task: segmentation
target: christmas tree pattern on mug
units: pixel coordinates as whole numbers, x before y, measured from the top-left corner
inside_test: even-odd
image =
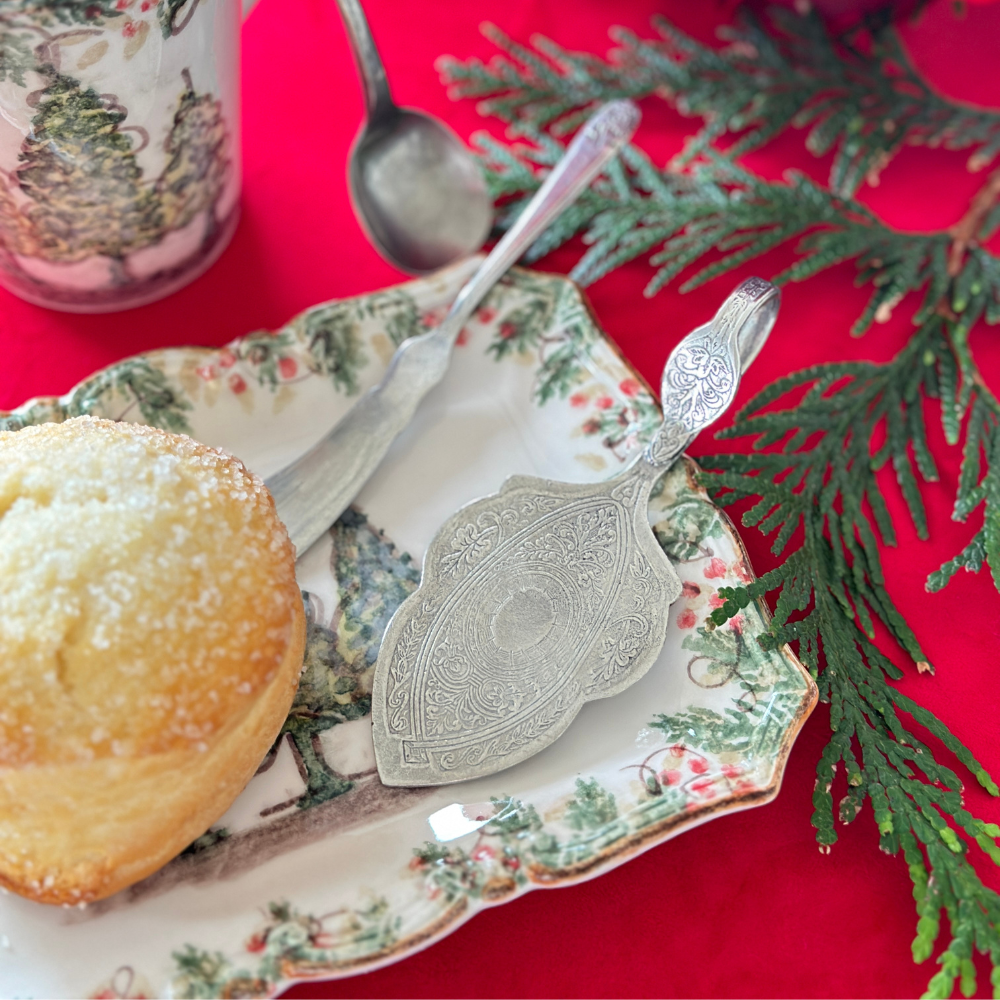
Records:
[[[48,86],[40,93],[32,132],[22,142],[19,166],[0,195],[0,225],[5,246],[20,258],[40,258],[53,263],[75,263],[96,255],[107,259],[121,281],[136,280],[138,276],[130,272],[130,263],[139,263],[139,277],[144,265],[133,256],[190,224],[200,212],[208,212],[222,193],[228,168],[228,137],[220,106],[210,95],[196,93],[187,73],[164,148],[169,160],[151,188],[146,181],[131,138],[119,127],[127,113],[72,78],[53,72]],[[207,224],[210,229],[219,223],[209,211]],[[19,204],[14,198],[14,187],[24,198]]]
[[[14,2],[0,10],[0,79],[21,96],[22,107],[11,103],[12,114],[25,116],[26,133],[17,150],[0,149],[0,161],[17,164],[0,174],[0,266],[10,287],[27,298],[81,306],[156,297],[156,289],[176,282],[179,274],[201,269],[221,248],[236,222],[228,190],[235,178],[231,135],[219,97],[195,89],[190,68],[155,83],[165,94],[164,118],[132,123],[127,105],[135,84],[128,65],[153,33],[170,39],[182,32],[201,3],[166,0],[119,0],[113,4]],[[108,66],[121,91],[121,96],[105,92]],[[180,87],[171,107],[167,96],[178,83]]]

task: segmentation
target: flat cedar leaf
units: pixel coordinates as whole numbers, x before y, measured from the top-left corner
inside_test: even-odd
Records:
[[[985,544],[985,529],[981,529],[974,537],[966,547],[956,556],[942,565],[940,569],[930,574],[926,584],[926,589],[932,593],[941,590],[960,569],[966,569],[972,572],[978,572],[987,556]]]
[[[981,396],[977,396],[971,405],[965,444],[964,443],[961,468],[953,518],[962,521],[985,499],[986,486],[979,483],[982,450],[991,448],[992,435],[994,428],[986,405]]]
[[[1000,591],[1000,506],[987,500],[984,513],[983,544],[986,560],[989,564],[994,583]]]

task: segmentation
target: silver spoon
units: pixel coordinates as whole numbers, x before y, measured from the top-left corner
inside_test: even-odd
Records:
[[[650,528],[646,504],[655,484],[700,431],[714,422],[732,404],[741,375],[767,338],[777,314],[780,293],[771,283],[752,277],[731,294],[712,321],[686,336],[670,355],[662,379],[663,424],[645,450],[623,472],[601,483],[568,484],[526,476],[509,477],[499,492],[466,505],[444,523],[427,547],[420,586],[400,605],[389,624],[379,650],[372,696],[373,739],[379,775],[385,785],[437,785],[486,776],[525,760],[559,738],[585,702],[618,694],[645,674],[659,655],[666,636],[669,607],[681,592],[681,582]]]
[[[294,462],[265,480],[299,555],[317,540],[349,505],[382,460],[394,440],[411,420],[421,400],[443,377],[448,368],[453,344],[475,309],[491,289],[631,137],[639,123],[640,111],[632,102],[619,100],[606,103],[582,128],[518,218],[462,288],[441,324],[431,331],[405,340],[397,349],[381,382],[367,392],[319,442]]]
[[[417,274],[432,271],[480,249],[492,224],[492,206],[480,168],[467,148],[442,122],[418,111],[396,107],[391,98],[384,68],[377,51],[365,16],[358,0],[337,0],[364,87],[367,119],[353,146],[348,169],[350,191],[355,211],[379,253],[401,269]]]

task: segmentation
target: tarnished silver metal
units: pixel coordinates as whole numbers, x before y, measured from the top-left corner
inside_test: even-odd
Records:
[[[426,550],[420,587],[398,608],[382,640],[375,673],[372,710],[376,759],[381,780],[388,785],[437,785],[480,777],[519,763],[549,745],[564,732],[585,701],[616,695],[644,675],[659,654],[665,639],[669,606],[681,592],[679,577],[648,526],[647,502],[654,484],[700,431],[715,421],[732,402],[742,371],[758,353],[777,316],[779,290],[758,278],[741,285],[709,323],[686,336],[669,356],[662,380],[663,423],[653,441],[620,475],[599,484],[569,484],[522,476],[510,477],[498,493],[470,503],[445,522]]]
[[[664,423],[644,452],[644,458],[651,466],[662,470],[671,465],[698,432],[715,421],[731,405],[741,374],[757,356],[774,323],[780,303],[780,295],[776,286],[760,278],[750,278],[743,282],[725,302],[711,322],[695,330],[680,342],[669,357],[662,376],[661,393]]]
[[[439,120],[413,109],[400,109],[392,101],[384,69],[359,0],[337,0],[365,90],[366,121],[353,146],[348,163],[349,186],[355,210],[375,248],[385,257],[403,270],[419,273],[430,272],[480,249],[492,225],[492,204],[481,169],[465,145]]]
[[[633,103],[614,100],[598,111],[575,137],[565,153],[513,225],[461,290],[441,324],[431,332],[404,341],[395,353],[381,382],[359,399],[339,423],[307,453],[265,481],[299,554],[320,537],[347,507],[381,461],[396,437],[408,425],[422,398],[445,376],[455,339],[485,295],[553,221],[571,203],[634,132],[641,115]]]

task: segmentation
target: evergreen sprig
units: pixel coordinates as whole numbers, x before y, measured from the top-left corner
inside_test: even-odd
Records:
[[[883,492],[889,465],[919,536],[928,536],[920,483],[938,478],[923,424],[925,399],[938,401],[947,442],[964,446],[954,517],[963,521],[981,506],[984,524],[963,551],[928,579],[928,590],[941,589],[960,567],[975,571],[987,562],[1000,589],[1000,404],[982,378],[968,343],[974,323],[1000,323],[1000,262],[982,246],[1000,222],[1000,170],[989,179],[961,222],[946,232],[919,234],[895,232],[850,195],[905,143],[933,143],[973,150],[971,167],[983,165],[1000,149],[1000,113],[966,107],[939,97],[914,72],[892,26],[883,21],[839,38],[829,34],[819,18],[780,11],[761,21],[749,15],[725,34],[720,51],[697,43],[661,19],[653,43],[615,28],[611,36],[621,45],[608,61],[569,52],[542,38],[526,49],[489,27],[487,32],[507,54],[489,62],[444,60],[441,68],[455,95],[483,98],[480,109],[512,123],[532,144],[478,140],[501,226],[509,224],[563,150],[562,138],[606,98],[660,93],[705,123],[676,159],[661,170],[631,146],[532,249],[537,258],[581,231],[588,248],[572,273],[584,285],[646,253],[656,268],[647,295],[683,274],[685,291],[788,243],[798,257],[775,281],[804,280],[835,264],[853,259],[872,296],[853,329],[859,334],[888,317],[905,296],[921,295],[910,343],[889,363],[823,364],[780,380],[756,396],[720,438],[754,437],[752,453],[717,454],[705,459],[705,480],[723,503],[753,501],[742,522],[772,536],[779,565],[746,587],[723,588],[711,622],[719,627],[754,600],[771,595],[775,610],[766,644],[794,643],[831,707],[831,738],[818,763],[813,822],[825,850],[837,840],[832,790],[836,768],[844,764],[848,789],[835,814],[850,823],[870,801],[884,851],[904,854],[913,883],[918,919],[912,957],[919,962],[931,956],[945,914],[952,933],[926,995],[947,998],[957,982],[965,996],[975,991],[974,951],[990,956],[995,997],[1000,995],[1000,895],[984,885],[967,858],[974,845],[1000,865],[1000,828],[974,817],[963,805],[961,783],[913,728],[942,743],[992,796],[1000,793],[991,776],[945,724],[892,686],[904,673],[874,642],[878,619],[921,671],[932,669],[912,630],[894,606],[882,571],[878,544],[895,545],[895,530]],[[791,126],[808,126],[807,144],[816,154],[837,147],[828,187],[792,171],[779,181],[761,180],[737,159]]]
[[[943,317],[936,316],[922,328],[890,364],[851,363],[819,366],[778,381],[749,403],[722,437],[755,435],[758,448],[783,441],[780,450],[750,455],[722,454],[704,458],[709,482],[725,491],[720,502],[756,499],[742,521],[775,535],[773,550],[779,556],[797,535],[802,543],[778,567],[747,586],[718,590],[725,603],[711,617],[719,625],[757,598],[777,593],[767,644],[793,642],[819,685],[821,699],[830,703],[831,737],[818,762],[813,821],[820,845],[836,843],[835,815],[844,823],[854,821],[866,800],[871,802],[883,851],[903,854],[909,866],[919,918],[912,954],[918,963],[930,956],[940,931],[940,912],[948,915],[952,935],[926,995],[950,997],[957,976],[967,997],[975,992],[974,949],[986,953],[1000,968],[1000,896],[984,885],[968,861],[969,840],[1000,864],[1000,828],[977,819],[964,807],[961,782],[901,720],[901,712],[942,742],[993,796],[999,789],[985,769],[940,720],[887,683],[904,674],[875,644],[873,620],[879,617],[921,670],[930,668],[915,636],[891,603],[878,555],[877,538],[892,545],[895,534],[876,475],[889,461],[921,538],[928,534],[916,473],[927,481],[938,478],[925,438],[921,396],[938,394],[939,360],[950,353]],[[835,811],[832,790],[836,769],[844,765],[848,789]],[[781,398],[805,389],[802,400],[784,410],[770,408]]]
[[[669,98],[682,113],[706,119],[678,161],[688,163],[724,135],[738,136],[730,151],[734,157],[759,147],[789,127],[807,128],[806,145],[817,157],[835,149],[829,184],[839,194],[851,194],[866,180],[875,183],[881,170],[905,143],[971,150],[969,169],[985,168],[1000,150],[1000,113],[942,97],[926,84],[913,67],[894,27],[883,16],[839,37],[832,34],[818,14],[798,15],[783,8],[771,8],[763,19],[743,7],[737,25],[719,32],[727,44],[720,50],[698,42],[661,17],[652,21],[660,37],[649,41],[618,27],[610,31],[617,46],[606,61],[586,53],[569,52],[547,38],[535,36],[532,48],[516,43],[493,25],[484,25],[484,33],[504,52],[489,62],[442,57],[438,67],[454,98],[479,97],[481,111],[531,131],[550,126],[556,135],[571,131],[603,101],[656,94]]]
[[[551,227],[532,249],[530,259],[537,259],[583,230],[588,250],[571,272],[574,279],[586,286],[631,260],[652,252],[651,263],[658,266],[645,292],[650,296],[694,263],[715,255],[681,286],[686,292],[799,236],[809,234],[800,245],[800,259],[775,280],[803,280],[844,260],[857,259],[862,279],[873,284],[872,298],[853,330],[862,334],[874,320],[885,321],[898,301],[911,291],[928,288],[922,319],[949,289],[952,239],[948,234],[908,234],[889,229],[858,201],[834,194],[797,171],[789,171],[782,182],[766,181],[745,170],[730,158],[710,150],[684,174],[676,173],[676,164],[659,171],[642,151],[631,145],[601,180]],[[563,149],[547,141],[535,147],[508,148],[486,137],[479,140],[491,190],[498,199],[518,192],[501,216],[501,226],[514,217],[539,183],[532,166],[549,166]],[[989,322],[1000,320],[1000,266],[995,258],[974,246],[960,286],[955,288],[956,307],[966,316],[966,330],[984,313]]]

